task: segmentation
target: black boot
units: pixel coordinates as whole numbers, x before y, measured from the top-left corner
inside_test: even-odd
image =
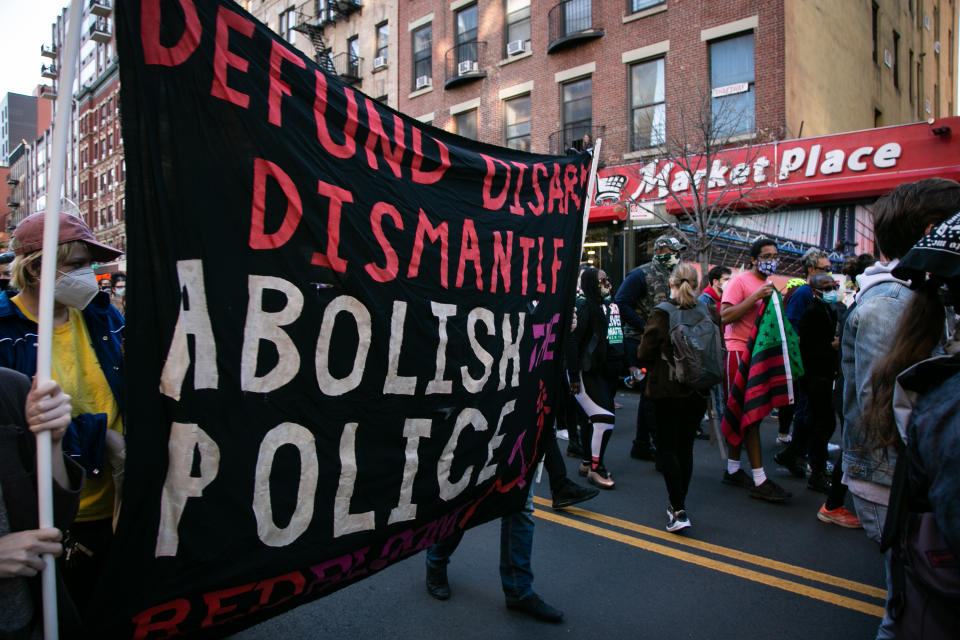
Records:
[[[556,511],[590,499],[598,495],[599,491],[593,488],[582,487],[571,481],[565,478],[563,484],[557,490],[552,492],[552,507]]]
[[[427,565],[426,572],[426,587],[429,594],[433,597],[439,600],[445,600],[452,596],[447,577],[446,567],[433,568]]]

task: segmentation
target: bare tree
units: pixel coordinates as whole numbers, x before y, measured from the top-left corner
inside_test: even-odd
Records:
[[[742,101],[717,99],[701,91],[697,102],[672,108],[671,126],[666,128],[665,109],[647,111],[638,115],[634,129],[645,139],[634,147],[644,147],[646,142],[658,151],[656,158],[645,164],[641,171],[641,185],[624,201],[634,206],[641,206],[663,222],[667,223],[695,254],[703,275],[708,269],[711,249],[718,237],[727,227],[730,216],[744,207],[756,192],[774,182],[772,159],[767,157],[763,143],[770,137],[756,130],[752,102],[746,110]],[[671,213],[662,212],[648,205],[650,200],[665,200]],[[737,146],[739,142],[748,142],[746,146]]]

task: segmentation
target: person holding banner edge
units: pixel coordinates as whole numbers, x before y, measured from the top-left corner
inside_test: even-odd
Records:
[[[102,567],[112,536],[112,525],[119,496],[115,485],[123,471],[124,445],[122,415],[120,409],[123,317],[109,302],[109,294],[99,291],[90,263],[114,260],[121,252],[98,242],[90,230],[80,218],[65,212],[60,214],[54,313],[52,376],[73,399],[73,417],[63,439],[63,450],[84,468],[86,480],[77,517],[68,534],[64,581],[82,615]],[[0,292],[0,365],[32,377],[37,369],[36,324],[39,302],[39,283],[44,214],[39,212],[24,219],[13,232],[12,248],[16,256],[11,266],[11,280],[21,293],[12,297]]]

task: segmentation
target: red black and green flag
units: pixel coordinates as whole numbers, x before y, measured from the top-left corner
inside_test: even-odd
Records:
[[[795,383],[803,374],[798,338],[791,324],[785,320],[782,302],[779,292],[775,292],[765,301],[747,344],[746,355],[740,362],[737,373],[729,392],[721,428],[724,435],[732,445],[740,444],[744,429],[758,423],[771,412],[773,408],[793,404],[795,400]]]

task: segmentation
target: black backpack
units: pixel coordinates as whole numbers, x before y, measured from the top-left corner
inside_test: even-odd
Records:
[[[721,382],[723,369],[723,343],[719,328],[710,315],[704,302],[698,300],[695,307],[688,309],[682,309],[667,301],[654,307],[669,313],[669,334],[673,350],[673,361],[670,365],[671,378],[693,389],[700,391],[708,390]]]

